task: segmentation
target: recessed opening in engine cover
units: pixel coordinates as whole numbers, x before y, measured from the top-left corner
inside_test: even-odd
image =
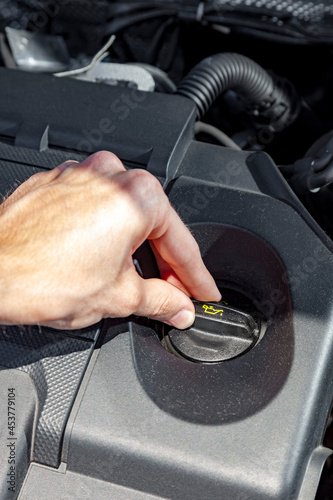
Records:
[[[276,252],[266,241],[255,234],[237,227],[218,224],[201,223],[191,225],[190,228],[199,245],[205,264],[224,293],[223,300],[227,300],[227,293],[238,299],[242,296],[242,302],[234,303],[240,307],[254,306],[267,322],[265,334],[259,339],[254,346],[242,354],[222,362],[191,362],[173,355],[164,348],[154,329],[133,323],[131,327],[131,338],[134,360],[138,376],[143,387],[154,402],[166,412],[184,420],[210,425],[242,419],[258,411],[269,403],[286,383],[294,355],[294,338],[292,305],[286,271],[282,261]]]

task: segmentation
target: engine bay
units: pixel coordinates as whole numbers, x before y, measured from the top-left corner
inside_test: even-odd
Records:
[[[15,452],[13,464],[6,445],[1,449],[0,498],[41,499],[77,498],[264,499],[326,500],[333,497],[331,409],[332,405],[333,161],[332,79],[333,2],[216,1],[212,2],[120,2],[72,0],[15,0],[0,6],[0,84],[0,189],[3,197],[34,173],[53,168],[67,159],[82,160],[95,151],[106,149],[118,155],[127,169],[143,168],[157,177],[182,220],[189,226],[198,243],[206,265],[221,290],[224,302],[218,307],[206,303],[193,328],[180,338],[178,333],[144,318],[132,317],[106,321],[81,331],[63,331],[34,327],[1,327],[2,402],[16,394],[20,418],[12,435],[3,419],[1,430]],[[158,276],[158,269],[147,244],[134,256],[143,277]],[[224,321],[227,334],[219,345],[214,336]]]

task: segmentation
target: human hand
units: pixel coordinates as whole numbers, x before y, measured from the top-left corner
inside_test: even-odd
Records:
[[[66,329],[80,328],[93,324],[106,317],[124,317],[134,314],[166,322],[180,329],[190,326],[194,320],[194,308],[189,296],[206,301],[217,301],[222,299],[213,279],[203,264],[196,242],[171,206],[158,181],[150,174],[143,170],[126,171],[118,158],[110,152],[100,152],[92,155],[81,163],[67,162],[52,170],[36,174],[18,188],[0,207],[0,324],[37,324]],[[132,256],[135,251],[148,238],[160,269],[161,279],[142,279],[134,267]]]

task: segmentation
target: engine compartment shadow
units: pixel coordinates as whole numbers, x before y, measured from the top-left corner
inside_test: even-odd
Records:
[[[276,253],[264,240],[253,234],[237,227],[215,224],[192,225],[192,231],[199,244],[206,265],[218,284],[227,284],[247,295],[267,320],[267,328],[264,336],[254,348],[239,357],[215,364],[207,364],[195,363],[178,358],[169,352],[162,346],[154,329],[135,323],[131,323],[131,336],[134,361],[138,377],[144,389],[157,406],[175,417],[186,421],[208,425],[214,425],[242,420],[258,412],[276,396],[286,382],[293,361],[294,345],[294,338],[290,292],[285,276],[285,270],[282,262]]]

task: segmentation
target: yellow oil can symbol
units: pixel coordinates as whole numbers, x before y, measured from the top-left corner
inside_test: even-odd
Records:
[[[203,304],[202,307],[204,310],[206,314],[217,315],[223,316],[223,309],[217,309],[213,306],[211,305]]]

